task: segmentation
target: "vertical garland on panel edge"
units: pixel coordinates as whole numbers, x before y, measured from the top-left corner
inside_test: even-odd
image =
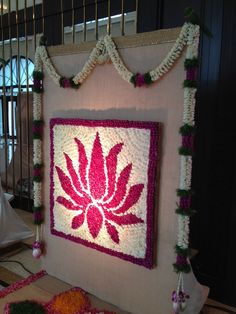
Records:
[[[184,311],[187,305],[185,300],[189,298],[189,296],[184,290],[184,286],[183,273],[189,273],[191,270],[189,259],[189,226],[190,218],[195,212],[192,208],[192,195],[193,193],[191,189],[192,165],[193,144],[194,128],[195,120],[194,122],[195,104],[195,98],[197,83],[198,53],[199,38],[200,32],[199,25],[193,24],[191,23],[188,30],[187,49],[185,63],[186,78],[183,83],[184,93],[183,114],[182,125],[179,131],[182,137],[182,145],[179,149],[180,161],[180,177],[179,188],[177,191],[177,195],[179,198],[178,208],[175,210],[178,215],[178,236],[177,243],[175,248],[176,252],[176,261],[173,266],[175,270],[179,275],[177,289],[173,292],[172,297],[174,313],[176,314],[182,311]]]
[[[43,254],[44,245],[41,238],[42,238],[41,233],[42,233],[41,226],[43,222],[43,215],[42,192],[42,185],[43,167],[42,148],[43,130],[42,107],[43,80],[44,76],[42,69],[43,65],[40,55],[36,53],[35,56],[35,66],[33,74],[33,91],[34,95],[33,100],[33,163],[34,167],[33,174],[34,204],[33,205],[34,219],[34,223],[36,226],[36,238],[33,244],[33,257],[38,258]],[[40,45],[44,46],[45,44],[42,37],[40,41]]]

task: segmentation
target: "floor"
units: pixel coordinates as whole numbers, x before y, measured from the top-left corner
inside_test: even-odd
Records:
[[[31,249],[29,249],[35,239],[31,238],[20,244],[15,245],[9,252],[4,252],[0,251],[0,260],[5,262],[0,262],[0,281],[6,282],[10,284],[15,282],[30,275],[29,271],[36,274],[41,268],[40,261],[33,259]],[[47,275],[41,279],[31,287],[30,291],[26,290],[21,293],[42,294],[46,300],[51,298],[55,294],[59,293],[70,288],[71,286],[57,279]],[[236,308],[229,307],[208,299],[206,304],[200,314],[222,314],[229,313],[231,314],[236,313]],[[118,314],[128,314],[125,312],[90,295],[91,300],[94,305],[114,311]],[[32,214],[21,210],[15,210],[29,226],[34,230],[34,226],[32,222]],[[2,312],[3,305],[0,299],[0,312]],[[27,269],[23,269],[22,265],[26,268]]]

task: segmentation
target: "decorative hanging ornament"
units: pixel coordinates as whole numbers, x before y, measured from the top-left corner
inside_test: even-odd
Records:
[[[184,292],[183,277],[182,273],[180,273],[179,276],[178,282],[178,286],[176,291],[173,291],[172,295],[173,309],[175,314],[179,314],[182,310],[182,313],[186,308],[187,306],[186,299],[189,299],[189,295]]]
[[[40,241],[35,241],[33,245],[33,251],[32,253],[33,257],[37,259],[41,257],[43,252],[43,243]]]

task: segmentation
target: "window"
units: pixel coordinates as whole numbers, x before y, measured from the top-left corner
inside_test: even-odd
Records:
[[[32,90],[33,80],[32,73],[33,75],[34,66],[33,62],[29,59],[24,58],[26,57],[21,56],[19,57],[15,56],[8,60],[5,66],[5,73],[4,73],[2,64],[0,70],[0,89],[1,91],[4,84],[4,79],[5,77],[5,82],[6,92],[8,93],[10,92],[10,88],[12,85],[13,89],[13,94],[18,93],[20,88],[20,91],[26,91],[27,87],[27,83],[28,83],[30,92]],[[27,78],[27,70],[28,72],[28,81]],[[5,74],[4,78],[2,74]],[[12,73],[11,71],[12,68]]]
[[[15,56],[8,60],[3,70],[2,64],[0,67],[0,149],[5,147],[6,142],[7,143],[8,157],[8,162],[11,162],[12,155],[15,150],[17,143],[17,126],[16,126],[17,98],[19,92],[26,92],[28,87],[28,91],[31,92],[32,91],[33,79],[32,75],[34,69],[34,65],[32,61],[22,56],[19,57]],[[5,85],[5,92],[3,96],[3,88]],[[26,78],[28,73],[28,79]]]

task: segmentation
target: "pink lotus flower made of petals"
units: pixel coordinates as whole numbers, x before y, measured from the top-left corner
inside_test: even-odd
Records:
[[[128,184],[133,164],[129,164],[117,175],[117,166],[118,156],[122,149],[123,143],[118,143],[111,148],[107,156],[104,157],[102,146],[100,140],[99,134],[97,131],[91,154],[90,163],[87,157],[84,145],[78,138],[74,138],[78,151],[78,169],[75,168],[71,159],[68,154],[64,153],[68,175],[58,166],[55,167],[57,172],[60,183],[63,190],[69,197],[69,199],[63,196],[58,196],[56,200],[59,204],[63,205],[66,209],[79,212],[73,219],[71,225],[72,229],[77,229],[83,225],[87,220],[87,225],[90,233],[95,240],[104,225],[113,242],[119,244],[120,241],[117,226],[123,226],[134,225],[144,223],[144,221],[129,211],[139,200],[145,184],[136,184],[128,188]]]

